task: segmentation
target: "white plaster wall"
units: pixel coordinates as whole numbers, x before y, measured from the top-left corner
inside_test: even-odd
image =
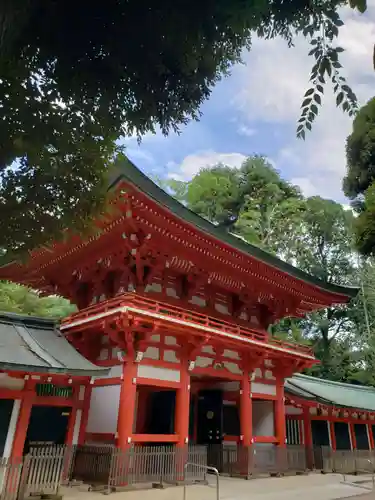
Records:
[[[223,364],[226,369],[232,373],[237,374],[242,374],[242,370],[239,368],[238,364],[234,362],[230,362],[224,361]]]
[[[222,314],[229,315],[229,311],[227,306],[223,304],[217,303],[215,303],[215,310]]]
[[[274,436],[275,432],[274,417],[274,405],[272,401],[252,400],[253,414],[253,436]]]
[[[192,296],[189,300],[188,302],[193,304],[196,305],[203,307],[207,304],[206,303],[204,299],[198,296]]]
[[[164,361],[176,363],[180,362],[176,355],[176,351],[172,350],[164,350]]]
[[[176,382],[180,382],[180,371],[178,370],[169,369],[152,366],[146,365],[139,365],[138,368],[137,376],[140,377],[159,380],[169,381]]]
[[[151,346],[149,348],[148,346],[144,354],[145,359],[146,358],[153,359],[159,359],[159,350],[157,347]]]
[[[166,336],[165,339],[165,344],[168,345],[177,345],[177,342],[176,337],[170,336]]]
[[[240,390],[240,383],[236,381],[231,381],[229,382],[223,382],[218,384],[218,388],[219,386],[222,390],[230,392],[236,392]]]
[[[73,445],[78,444],[79,434],[80,430],[80,426],[82,417],[82,410],[80,409],[78,409],[76,413],[76,417],[74,425],[73,433],[72,442]]]
[[[11,455],[17,424],[21,406],[21,401],[19,398],[18,400],[14,400],[13,407],[9,423],[8,431],[6,439],[4,446],[3,457],[7,458]]]
[[[288,415],[299,415],[303,413],[303,409],[302,408],[298,408],[288,405],[286,406],[285,407],[285,413]]]
[[[19,390],[23,389],[24,385],[24,380],[22,379],[9,377],[8,375],[4,374],[0,374],[0,388],[4,388],[8,389]]]
[[[196,367],[207,367],[212,366],[213,362],[212,358],[210,358],[202,356],[197,356],[196,361]]]
[[[223,354],[226,357],[236,359],[240,359],[239,353],[237,351],[227,350],[229,349],[224,349]]]
[[[117,424],[119,405],[120,392],[121,386],[119,385],[111,385],[113,386],[94,387],[92,391],[89,414],[88,417],[87,432],[100,433],[117,433]]]
[[[79,389],[79,395],[78,397],[79,401],[83,401],[85,396],[85,392],[86,390],[85,386],[81,385]]]
[[[276,395],[276,386],[271,384],[266,384],[255,382],[253,382],[251,386],[251,392],[253,393],[271,395]]]

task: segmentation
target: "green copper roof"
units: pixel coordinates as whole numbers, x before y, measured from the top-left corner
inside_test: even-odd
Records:
[[[71,376],[95,376],[106,375],[109,369],[96,366],[80,354],[65,338],[60,332],[53,320],[10,313],[0,313],[0,370],[39,373],[64,374]]]
[[[191,224],[203,232],[225,243],[238,250],[263,262],[268,265],[273,267],[313,286],[317,287],[326,292],[343,295],[349,298],[355,297],[358,292],[358,288],[341,286],[324,282],[300,270],[253,245],[246,242],[241,238],[232,235],[221,228],[216,226],[193,212],[180,203],[161,189],[128,160],[124,160],[113,173],[112,179],[109,189],[114,188],[117,184],[123,180],[128,182],[137,188],[155,202],[174,214],[182,220]]]
[[[315,400],[321,403],[325,404],[362,410],[375,411],[375,388],[365,386],[336,382],[298,374],[290,378],[285,380],[285,390],[286,392],[302,398]]]

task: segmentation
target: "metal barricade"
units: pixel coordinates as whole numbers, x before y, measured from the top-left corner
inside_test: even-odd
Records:
[[[220,500],[220,493],[219,476],[219,472],[215,467],[205,466],[201,466],[198,464],[191,463],[187,462],[184,466],[184,470],[186,470],[190,466],[203,468],[204,471],[211,472],[215,474],[216,478],[216,500]],[[183,493],[183,500],[186,500],[187,494],[187,485],[185,481],[184,480]]]

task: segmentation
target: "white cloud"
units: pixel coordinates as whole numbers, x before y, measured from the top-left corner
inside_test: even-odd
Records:
[[[246,137],[250,137],[254,135],[256,132],[256,130],[247,126],[242,124],[238,127],[237,132],[238,134]]]
[[[173,162],[168,163],[167,168],[171,171],[167,176],[181,180],[186,180],[191,179],[194,175],[198,173],[201,168],[214,166],[219,163],[222,163],[230,167],[239,167],[246,158],[245,155],[238,153],[220,153],[210,150],[208,150],[189,155],[184,158],[180,165]]]
[[[317,195],[319,194],[317,189],[316,187],[309,178],[303,177],[295,177],[290,180],[290,182],[294,185],[295,185],[299,186],[304,196],[308,197],[312,196]]]
[[[285,42],[279,39],[273,40],[255,40],[251,51],[246,57],[246,65],[235,69],[235,83],[237,89],[232,104],[241,115],[244,126],[252,129],[255,123],[260,121],[267,124],[279,126],[285,124],[282,134],[286,141],[282,149],[275,155],[274,160],[278,169],[298,183],[306,194],[319,194],[328,198],[343,199],[341,184],[346,169],[345,148],[346,138],[351,130],[352,120],[335,106],[335,98],[328,84],[325,90],[323,105],[311,132],[307,134],[306,141],[296,140],[294,126],[299,116],[302,97],[309,86],[308,77],[314,59],[307,56],[309,49],[308,43],[302,38],[296,40],[294,48],[289,48]],[[346,24],[341,28],[338,44],[345,48],[342,58],[345,74],[348,78],[348,82],[357,94],[362,104],[374,95],[375,79],[372,63],[372,53],[375,36],[375,27],[374,16],[362,15],[348,8],[341,13]],[[370,0],[370,11],[375,5],[375,0]]]

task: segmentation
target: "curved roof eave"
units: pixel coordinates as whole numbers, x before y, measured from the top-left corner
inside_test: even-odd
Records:
[[[318,288],[325,292],[337,295],[346,296],[348,300],[355,297],[359,291],[359,287],[350,287],[342,286],[325,282],[308,274],[268,253],[256,246],[246,242],[242,239],[232,235],[193,212],[175,199],[158,186],[138,169],[129,159],[116,166],[108,189],[112,190],[122,181],[126,181],[145,194],[156,203],[172,213],[186,223],[188,223],[210,236],[225,244],[274,268],[308,284]]]

